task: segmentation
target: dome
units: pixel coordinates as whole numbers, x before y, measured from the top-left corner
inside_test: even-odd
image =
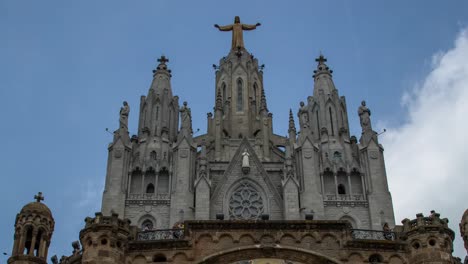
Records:
[[[47,217],[52,218],[52,214],[49,208],[44,204],[40,202],[31,202],[24,206],[21,211],[20,214],[23,214],[29,212],[34,212],[38,214],[40,214]]]
[[[468,222],[468,208],[464,213],[462,217],[462,223],[463,221]]]

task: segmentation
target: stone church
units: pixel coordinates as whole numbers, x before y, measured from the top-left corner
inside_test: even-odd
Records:
[[[382,145],[378,141],[378,135],[371,127],[371,112],[364,101],[357,111],[362,129],[361,136],[350,135],[346,101],[335,86],[327,59],[321,54],[315,61],[313,93],[300,102],[296,115],[289,109],[288,137],[275,134],[263,83],[263,66],[244,46],[243,31],[256,29],[260,24],[243,24],[237,16],[233,24],[224,26],[214,25],[219,31],[232,31],[232,44],[228,54],[215,65],[213,112],[207,114],[207,134],[194,136],[192,128],[192,112],[187,102],[180,103],[171,86],[172,75],[167,57],[159,58],[147,96],[141,96],[139,109],[132,108],[125,102],[120,110],[119,125],[109,146],[107,170],[101,213],[86,218],[79,241],[73,242],[73,255],[50,259],[54,263],[116,263],[127,264],[158,263],[315,263],[319,264],[332,263],[462,263],[452,256],[454,233],[448,226],[448,221],[435,212],[429,216],[417,215],[414,220],[404,219],[401,226],[395,224],[392,199],[388,186]],[[14,246],[9,264],[46,263],[54,225],[52,213],[42,202],[42,194],[38,194],[35,202],[26,205],[16,217]],[[137,135],[130,135],[128,125],[130,111],[138,120]],[[465,242],[468,246],[468,210],[460,225]]]

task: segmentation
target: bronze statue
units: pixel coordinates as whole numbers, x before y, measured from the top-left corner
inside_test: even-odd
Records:
[[[231,49],[236,50],[240,48],[245,48],[243,38],[243,30],[252,30],[256,29],[256,27],[262,25],[259,23],[252,25],[244,24],[240,23],[240,19],[237,15],[234,20],[234,24],[229,25],[225,26],[220,26],[217,24],[213,25],[221,31],[232,31],[232,45]]]

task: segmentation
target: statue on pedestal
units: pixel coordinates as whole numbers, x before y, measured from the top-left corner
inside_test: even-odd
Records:
[[[192,126],[191,109],[187,107],[187,102],[185,101],[179,111],[181,114],[181,131],[185,131],[189,133],[190,135],[192,132]]]
[[[130,110],[130,108],[127,102],[125,101],[124,100],[123,105],[120,110],[119,127],[121,129],[127,130],[128,132],[128,118]]]
[[[252,25],[244,24],[240,23],[240,19],[237,15],[234,20],[234,24],[224,26],[220,26],[217,24],[213,25],[221,31],[232,31],[232,44],[231,48],[232,50],[236,50],[245,48],[243,38],[243,30],[252,30],[256,29],[256,27],[262,25],[259,23],[254,24],[256,25]]]
[[[308,108],[309,107],[305,106],[304,102],[301,101],[300,103],[299,116],[299,120],[301,128],[302,129],[308,128],[309,126],[309,117]]]
[[[244,152],[242,154],[242,170],[244,174],[247,174],[250,170],[250,165],[249,158],[250,154],[248,153],[247,149],[244,149]]]
[[[371,122],[370,117],[371,113],[370,109],[366,107],[366,102],[362,100],[361,105],[358,109],[358,114],[360,118],[360,122],[362,129],[362,131],[363,133],[367,131],[372,131]]]

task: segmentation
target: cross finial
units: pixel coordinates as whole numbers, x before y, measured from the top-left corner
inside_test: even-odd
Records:
[[[322,63],[327,62],[327,59],[322,55],[324,54],[320,53],[320,56],[314,60],[320,64],[324,64]]]
[[[44,195],[43,197],[42,192],[38,192],[38,194],[34,196],[34,199],[38,202],[40,202],[44,200]]]
[[[164,63],[169,62],[169,58],[168,60],[163,54],[158,60],[157,58],[157,61],[163,64],[166,64]]]

